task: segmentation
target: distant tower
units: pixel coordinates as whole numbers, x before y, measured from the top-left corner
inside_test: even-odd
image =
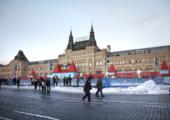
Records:
[[[14,58],[9,64],[10,69],[9,73],[10,71],[10,76],[13,77],[27,77],[27,71],[26,71],[28,67],[29,62],[27,58],[22,50],[19,50],[18,53]]]
[[[93,29],[93,25],[91,25],[90,35],[89,40],[89,46],[97,46],[95,38],[95,34]]]
[[[15,56],[14,60],[18,60],[27,61],[28,63],[28,60],[24,54],[22,50],[19,50],[18,54]]]
[[[69,49],[73,50],[74,48],[74,43],[73,39],[72,30],[70,32],[69,41],[67,46],[67,50],[71,50]]]
[[[110,52],[111,52],[111,46],[109,45],[107,45],[107,51]]]

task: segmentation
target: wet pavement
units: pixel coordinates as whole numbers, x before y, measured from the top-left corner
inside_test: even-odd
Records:
[[[58,120],[170,120],[170,96],[167,94],[162,95],[132,94],[106,94],[104,98],[96,98],[94,94],[92,94],[92,100],[90,103],[86,100],[82,102],[82,96],[85,94],[71,93],[53,91],[49,94],[43,94],[38,90],[28,90],[20,88],[21,89],[17,89],[0,88],[0,120]]]

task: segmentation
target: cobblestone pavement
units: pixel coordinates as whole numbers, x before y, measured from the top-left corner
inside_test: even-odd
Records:
[[[170,97],[168,94],[160,95],[146,95],[114,94],[106,94],[104,98],[96,98],[94,94],[92,94],[92,100],[90,103],[86,101],[88,100],[82,101],[83,94],[68,93],[60,92],[55,91],[50,94],[46,95],[43,94],[37,90],[25,90],[21,88],[20,89],[16,89],[0,88],[0,120],[58,120],[170,120]]]

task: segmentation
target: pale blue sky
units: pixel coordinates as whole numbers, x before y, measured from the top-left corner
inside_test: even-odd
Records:
[[[112,51],[116,51],[150,47],[166,45],[170,45],[170,0],[0,0],[0,64],[7,64],[11,60],[12,60],[19,50],[20,48],[24,52],[28,59],[28,60],[32,61],[50,59],[54,59],[58,57],[58,54],[62,54],[66,48],[68,41],[69,34],[70,30],[70,26],[72,26],[73,34],[74,39],[80,37],[89,35],[91,23],[92,19],[97,43],[100,48],[105,48],[108,44],[112,46]]]

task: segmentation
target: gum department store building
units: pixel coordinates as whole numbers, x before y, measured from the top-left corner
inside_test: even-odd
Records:
[[[76,71],[82,74],[86,74],[90,73],[94,74],[99,73],[105,74],[109,68],[110,67],[112,66],[112,70],[113,68],[115,73],[116,72],[120,73],[141,71],[142,72],[156,72],[160,70],[160,65],[163,63],[167,65],[165,65],[168,69],[169,71],[170,65],[170,45],[166,46],[162,46],[147,48],[127,50],[125,51],[121,51],[111,52],[111,47],[108,45],[106,49],[100,49],[97,45],[93,28],[93,26],[91,26],[90,35],[88,40],[76,41],[74,42],[72,31],[70,31],[69,39],[67,47],[65,50],[65,53],[58,56],[58,59],[54,59],[39,61],[29,61],[22,51],[20,49],[18,53],[10,63],[6,65],[1,65],[0,63],[0,76],[3,77],[11,77],[20,76],[21,78],[25,78],[34,73],[38,75],[38,76],[47,75],[51,73],[52,73],[56,66],[64,66],[62,69],[67,69],[65,68],[70,66],[65,66],[64,65],[68,65],[73,62],[76,68]]]

